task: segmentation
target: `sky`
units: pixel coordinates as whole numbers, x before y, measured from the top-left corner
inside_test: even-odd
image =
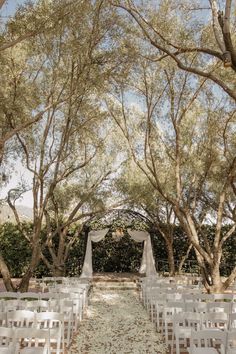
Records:
[[[10,176],[10,180],[8,186],[0,191],[0,198],[5,198],[8,190],[17,186],[18,183],[22,178],[29,181],[33,179],[29,172],[25,170],[20,162],[21,161],[16,161],[15,172]],[[15,12],[18,6],[23,4],[26,0],[7,0],[1,10],[1,16],[4,20],[8,18],[10,16],[14,15]],[[17,202],[16,204],[32,207],[33,204],[32,199],[32,192],[28,192],[23,195],[22,199]]]
[[[5,17],[6,16],[12,16],[14,13],[17,7],[17,6],[21,5],[26,1],[24,0],[7,0],[3,7],[2,6],[1,12],[1,16]]]

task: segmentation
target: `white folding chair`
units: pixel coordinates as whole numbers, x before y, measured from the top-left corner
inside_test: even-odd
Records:
[[[34,311],[24,310],[18,310],[14,311],[11,311],[7,312],[7,325],[10,327],[33,327],[35,323],[35,313]]]
[[[221,302],[225,301],[229,301],[229,302],[233,301],[233,296],[235,296],[231,293],[232,294],[228,293],[226,294],[212,294],[214,299],[214,301],[219,301],[217,302],[223,301]]]
[[[40,295],[39,293],[31,292],[26,292],[24,293],[18,293],[18,298],[20,299],[31,300],[35,299],[33,300],[39,300]]]
[[[37,328],[51,329],[50,330],[50,346],[52,342],[53,343],[55,344],[55,348],[51,348],[51,352],[54,353],[59,354],[61,351],[61,347],[62,349],[62,353],[64,353],[64,322],[64,318],[63,314],[55,312],[42,312],[40,313],[36,313],[35,323]]]
[[[236,329],[233,329],[228,332],[227,341],[227,354],[236,354]]]
[[[154,322],[156,317],[156,310],[157,304],[161,301],[163,301],[163,295],[157,294],[156,291],[150,291],[147,301],[147,309],[148,313],[150,310],[151,320],[153,322]],[[166,302],[166,298],[164,301]]]
[[[203,330],[197,331],[192,331],[190,341],[190,348],[188,348],[188,352],[191,354],[225,354],[226,352],[227,332],[225,331],[217,331],[213,329],[207,329]]]
[[[229,329],[236,329],[236,313],[231,313],[229,316]]]
[[[77,331],[79,321],[81,321],[83,316],[83,305],[81,297],[81,295],[76,293],[70,293],[69,295],[69,299],[73,301],[73,308],[74,326],[74,331]]]
[[[14,328],[0,327],[0,354],[15,354],[14,343]]]
[[[18,299],[19,293],[15,292],[0,292],[0,298],[7,299]]]
[[[164,300],[162,296],[162,300],[159,299],[154,302],[153,305],[153,321],[157,322],[156,323],[157,330],[159,331],[159,330],[163,332],[163,325],[164,327],[163,320],[163,311],[167,303],[165,298]]]
[[[201,314],[192,312],[181,312],[179,313],[174,315],[173,318],[173,330],[172,339],[171,350],[171,354],[173,354],[174,350],[174,343],[175,341],[176,353],[177,354],[179,354],[181,349],[181,342],[183,342],[184,348],[186,352],[187,342],[189,339],[190,341],[192,329],[193,330],[200,330],[201,326]]]
[[[199,301],[199,294],[193,294],[186,293],[182,294],[182,297],[185,302],[194,302]]]
[[[207,305],[208,311],[211,312],[224,312],[228,314],[232,313],[231,312],[232,304],[231,302],[209,302]]]
[[[202,314],[202,329],[213,329],[213,328],[226,331],[228,329],[228,325],[229,321],[228,314],[224,312],[207,312],[209,313]]]
[[[4,301],[3,301],[2,305],[3,311],[7,312],[8,311],[13,311],[18,310],[19,306],[19,300],[17,299],[8,299]]]
[[[51,354],[50,347],[50,333],[49,329],[45,329],[31,328],[30,330],[25,328],[18,328],[15,330],[14,339],[16,351],[15,354]]]
[[[58,299],[60,298],[60,294],[58,293],[47,292],[45,293],[40,293],[40,300],[47,300],[54,299]]]
[[[201,293],[197,295],[198,301],[205,302],[213,302],[215,299],[213,294]]]
[[[168,344],[169,336],[169,331],[170,333],[173,329],[173,318],[175,314],[186,311],[185,310],[185,303],[183,302],[167,302],[166,305],[163,310],[163,322],[164,328],[165,340],[166,344]]]
[[[191,302],[186,302],[185,304],[185,308],[186,312],[191,312],[202,313],[206,313],[207,311],[207,303],[205,302],[198,301],[195,301]]]
[[[1,327],[6,326],[7,320],[6,312],[0,312],[0,325]]]
[[[60,301],[60,313],[62,313],[64,317],[64,332],[65,342],[66,346],[69,346],[71,341],[72,333],[74,325],[73,305],[73,301],[63,299],[63,300]]]

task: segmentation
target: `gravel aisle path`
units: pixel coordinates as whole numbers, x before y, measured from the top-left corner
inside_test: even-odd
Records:
[[[137,294],[131,290],[96,290],[91,297],[87,318],[83,320],[80,325],[78,333],[69,351],[69,354],[166,354],[167,352],[162,340],[162,336],[156,332],[154,326],[148,318],[147,314],[138,299]]]

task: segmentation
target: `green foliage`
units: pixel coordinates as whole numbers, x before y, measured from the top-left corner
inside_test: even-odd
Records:
[[[12,277],[21,277],[28,265],[30,258],[31,254],[31,250],[28,242],[14,224],[8,223],[4,223],[6,224],[0,225],[0,250],[3,257],[11,271]],[[32,225],[25,223],[23,226],[24,229],[30,232]]]
[[[101,242],[93,243],[93,267],[95,272],[138,272],[140,266],[142,255],[142,243],[137,243],[131,239],[126,231],[124,231],[124,236],[119,239],[115,238],[113,232],[118,226],[123,226],[117,221],[110,229],[106,237]],[[0,226],[0,250],[10,270],[13,277],[21,277],[30,260],[31,251],[29,243],[22,235],[15,224],[6,223]],[[87,237],[87,231],[83,231],[75,243],[66,262],[66,276],[78,276],[81,272],[85,253]],[[157,268],[160,272],[168,271],[167,258],[167,254],[164,240],[157,232],[151,233],[153,250]],[[236,256],[235,252],[236,244],[236,234],[226,242],[221,267],[221,275],[228,275],[232,269],[232,265],[236,263]],[[176,227],[174,234],[174,253],[176,264],[187,251],[188,245],[187,239],[180,227]],[[34,274],[37,277],[51,275],[44,263],[40,262]],[[211,243],[214,233],[214,226],[208,226],[203,229]],[[193,249],[188,256],[188,266],[185,270],[191,270],[189,264],[195,261],[195,255]],[[26,223],[22,226],[30,233],[33,224]],[[69,231],[71,237],[77,230],[72,227]],[[48,251],[44,249],[45,256],[50,257]],[[225,232],[229,226],[225,226]]]

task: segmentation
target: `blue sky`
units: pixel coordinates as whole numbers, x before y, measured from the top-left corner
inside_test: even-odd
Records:
[[[24,169],[21,164],[19,160],[15,162],[16,166],[16,171],[12,174],[9,185],[5,188],[0,191],[0,198],[2,198],[6,196],[8,189],[12,188],[16,186],[18,181],[23,177],[25,180],[29,180],[29,182],[32,178],[32,177],[29,172]],[[0,14],[4,21],[8,17],[14,15],[15,12],[18,6],[24,4],[26,0],[7,0],[1,10],[1,14]],[[22,200],[16,204],[22,204],[31,207],[32,205],[32,196],[31,192],[29,192],[24,195]]]
[[[7,0],[3,7],[2,6],[1,12],[1,16],[5,17],[10,16],[12,16],[15,12],[17,8],[17,6],[21,5],[25,3],[25,0]]]

